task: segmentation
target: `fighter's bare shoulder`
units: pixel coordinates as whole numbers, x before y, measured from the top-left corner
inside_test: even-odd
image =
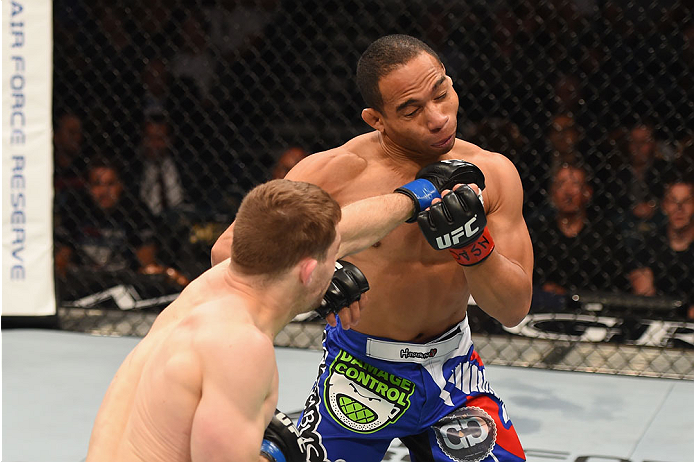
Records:
[[[494,208],[501,200],[522,198],[522,186],[518,172],[512,161],[502,154],[495,152],[488,151],[472,143],[458,139],[453,150],[449,154],[450,158],[462,159],[475,164],[481,169],[485,176],[486,189],[484,193],[485,199],[489,198],[488,205]]]
[[[196,342],[200,348],[210,348],[214,349],[224,347],[230,350],[236,350],[240,349],[265,353],[273,350],[273,344],[271,339],[256,327],[250,314],[243,306],[247,303],[242,298],[234,295],[228,295],[198,305],[190,316],[189,324],[197,331]]]
[[[328,150],[310,155],[304,159],[287,174],[286,178],[295,181],[304,181],[316,184],[331,192],[331,186],[335,184],[338,178],[340,185],[356,178],[366,170],[368,163],[368,154],[371,150],[368,134],[356,137],[341,146]]]

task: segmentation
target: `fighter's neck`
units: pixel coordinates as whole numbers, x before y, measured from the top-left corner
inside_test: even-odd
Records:
[[[290,288],[283,287],[281,280],[276,284],[270,284],[260,278],[238,274],[229,267],[224,276],[224,282],[226,290],[243,300],[243,304],[256,327],[271,339],[275,337],[293,317],[297,308],[288,304],[287,301],[297,298],[287,294]]]

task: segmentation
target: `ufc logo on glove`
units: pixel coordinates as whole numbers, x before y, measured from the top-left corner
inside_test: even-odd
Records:
[[[419,213],[417,217],[417,221],[425,237],[433,248],[439,250],[447,249],[459,264],[465,266],[471,266],[482,262],[490,255],[494,248],[494,243],[487,227],[487,222],[483,204],[477,194],[468,185],[464,185],[442,197],[441,201],[433,205],[428,209]]]
[[[479,231],[479,227],[472,228],[473,224],[477,222],[477,214],[462,226],[452,231],[452,232],[436,238],[436,245],[439,250],[446,249],[452,246],[455,246],[461,244],[461,238],[472,238]]]

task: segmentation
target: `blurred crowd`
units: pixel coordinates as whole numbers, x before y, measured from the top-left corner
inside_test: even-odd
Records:
[[[209,248],[230,222],[245,191],[262,181],[283,177],[292,166],[312,152],[328,149],[367,129],[359,119],[362,104],[353,79],[357,58],[365,46],[380,35],[397,32],[415,35],[430,44],[439,54],[460,96],[459,137],[510,157],[519,170],[525,188],[525,214],[535,249],[535,293],[565,296],[582,290],[682,300],[681,309],[669,315],[694,319],[694,26],[691,9],[681,2],[597,2],[593,0],[561,0],[509,2],[472,1],[456,7],[442,1],[323,2],[266,0],[166,1],[54,1],[54,69],[55,261],[61,296],[72,300],[136,275],[158,282],[162,294],[179,289],[209,266]]]

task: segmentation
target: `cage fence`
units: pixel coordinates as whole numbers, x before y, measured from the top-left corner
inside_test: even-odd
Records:
[[[530,314],[516,328],[504,328],[471,303],[469,314],[476,346],[486,363],[532,367],[694,379],[694,243],[675,242],[672,232],[694,221],[694,24],[691,4],[685,2],[536,0],[447,2],[438,0],[320,1],[302,0],[210,1],[54,0],[55,262],[61,328],[105,335],[145,335],[157,313],[210,264],[210,246],[233,220],[243,194],[255,185],[286,173],[285,160],[332,148],[369,129],[360,119],[362,103],[354,78],[357,59],[372,40],[389,33],[405,33],[421,38],[438,53],[459,95],[458,136],[512,159],[524,184],[524,213],[535,251],[534,296]],[[289,324],[275,340],[278,346],[320,349],[323,323],[311,318]],[[585,216],[579,230],[566,226],[573,209]]]

